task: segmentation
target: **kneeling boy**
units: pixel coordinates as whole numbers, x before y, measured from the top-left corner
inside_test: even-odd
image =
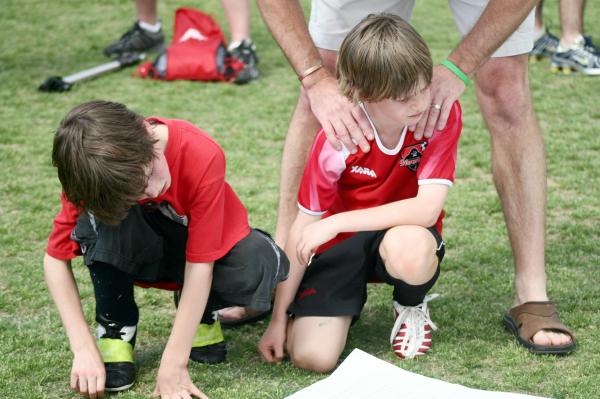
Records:
[[[322,372],[332,369],[343,351],[350,325],[359,317],[367,296],[366,283],[377,279],[393,286],[393,306],[396,318],[391,333],[392,351],[401,358],[409,358],[426,353],[431,348],[431,332],[436,328],[429,316],[426,295],[438,277],[444,252],[442,233],[443,206],[454,177],[458,141],[462,124],[459,103],[453,105],[446,128],[429,139],[416,140],[408,127],[415,124],[429,105],[432,62],[428,48],[416,31],[399,17],[389,14],[369,15],[351,31],[342,44],[338,57],[337,74],[342,92],[350,99],[358,102],[372,124],[376,139],[370,152],[351,154],[345,149],[338,151],[328,142],[322,129],[316,136],[299,190],[299,213],[292,226],[286,248],[291,263],[290,278],[278,287],[272,319],[259,344],[259,350],[266,361],[280,361],[285,341],[294,366]],[[288,311],[293,317],[288,323]]]
[[[129,388],[134,382],[133,349],[137,332],[138,308],[134,299],[134,284],[175,290],[178,307],[173,327],[162,357],[156,384],[156,394],[205,397],[192,382],[187,369],[188,358],[198,362],[215,363],[225,360],[226,349],[219,323],[213,319],[213,311],[225,306],[240,305],[263,311],[270,308],[271,295],[276,284],[287,277],[288,263],[284,254],[266,233],[249,228],[246,210],[225,179],[225,159],[222,149],[207,134],[186,121],[153,117],[145,119],[120,104],[102,101],[92,101],[73,108],[62,121],[55,135],[52,156],[63,189],[61,210],[55,219],[44,262],[46,280],[66,329],[73,355],[71,387],[91,397],[101,396],[103,391],[119,391]],[[93,338],[85,321],[70,263],[76,255],[83,255],[91,277],[96,299],[97,343]]]

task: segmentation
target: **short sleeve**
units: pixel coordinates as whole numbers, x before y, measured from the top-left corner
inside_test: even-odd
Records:
[[[299,189],[298,198],[298,205],[300,210],[308,214],[317,216],[325,213],[332,205],[337,195],[338,181],[342,173],[346,167],[346,159],[349,153],[345,148],[339,151],[332,147],[327,140],[322,129],[316,137],[308,160],[303,175]]]
[[[68,201],[64,193],[61,193],[61,209],[54,219],[51,233],[48,240],[46,251],[49,255],[57,259],[66,260],[72,259],[81,254],[79,245],[74,241],[70,239],[71,233],[75,226],[80,212],[75,205]]]
[[[220,150],[215,152],[212,158],[207,164],[207,168],[197,188],[190,193],[191,201],[189,211],[188,240],[186,247],[186,260],[193,262],[211,262],[221,258],[244,236],[248,234],[249,230],[246,210],[232,189],[225,181],[225,160],[223,152]]]
[[[441,184],[450,186],[454,183],[457,155],[457,149],[462,127],[462,113],[459,103],[455,102],[452,107],[445,129],[435,133],[428,143],[417,170],[418,185],[435,184]]]

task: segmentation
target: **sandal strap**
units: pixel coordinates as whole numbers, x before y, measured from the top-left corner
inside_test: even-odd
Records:
[[[574,335],[561,321],[557,310],[553,303],[549,301],[543,302],[527,302],[513,308],[509,311],[511,317],[516,324],[522,339],[532,342],[533,336],[541,330],[551,330],[568,334],[574,342]]]

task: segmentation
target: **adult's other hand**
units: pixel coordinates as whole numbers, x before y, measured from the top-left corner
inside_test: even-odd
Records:
[[[410,129],[414,131],[414,136],[416,140],[420,140],[423,136],[430,138],[436,130],[441,130],[445,128],[448,117],[453,104],[461,96],[465,89],[465,83],[452,72],[442,65],[438,65],[434,67],[431,85],[431,103],[428,109],[415,126],[409,126]]]
[[[363,152],[368,152],[370,148],[369,140],[374,139],[374,134],[370,124],[366,116],[359,106],[351,103],[348,99],[339,92],[336,79],[330,75],[319,80],[312,85],[305,88],[310,104],[311,110],[323,128],[329,141],[337,150],[341,150],[342,143],[351,153],[356,153],[356,145],[360,146]]]

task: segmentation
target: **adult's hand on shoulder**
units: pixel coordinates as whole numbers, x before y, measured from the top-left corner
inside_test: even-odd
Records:
[[[339,92],[336,78],[329,76],[322,78],[313,84],[305,88],[310,104],[310,108],[324,130],[331,145],[338,150],[341,150],[341,142],[352,153],[356,153],[356,144],[365,152],[369,152],[370,147],[368,140],[374,139],[374,134],[370,124],[366,116],[359,106],[351,103],[348,99]]]
[[[415,139],[420,140],[423,136],[430,138],[434,132],[444,129],[452,106],[456,100],[458,100],[465,90],[465,83],[452,72],[442,65],[436,65],[433,70],[433,75],[431,85],[431,102],[429,108],[423,115],[415,126],[409,126],[410,129],[414,131],[414,135]]]

